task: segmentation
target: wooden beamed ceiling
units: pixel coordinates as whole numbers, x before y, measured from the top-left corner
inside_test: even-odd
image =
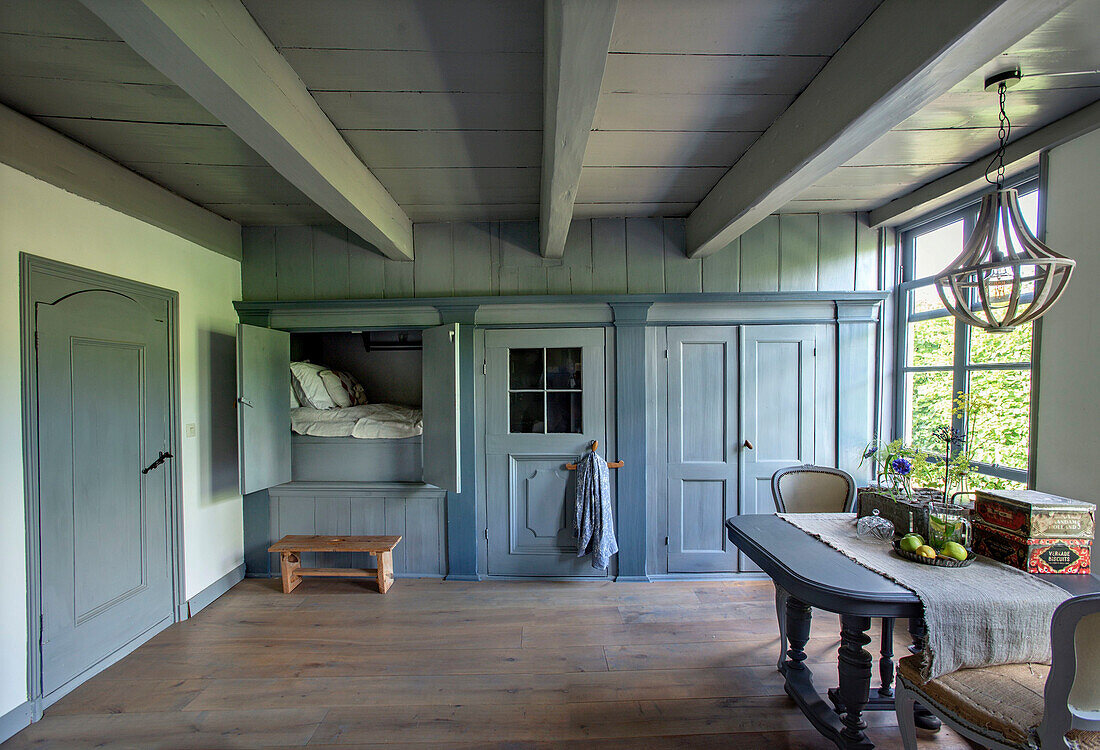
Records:
[[[977,0],[961,3],[950,0],[834,0],[825,13],[815,0],[599,0],[196,0],[0,0],[0,101],[216,213],[244,224],[342,223],[390,257],[411,258],[411,222],[541,219],[541,251],[559,257],[571,219],[610,216],[688,216],[689,252],[698,257],[716,251],[767,214],[877,210],[953,172],[956,182],[996,145],[995,101],[980,85],[990,71],[1019,62],[1027,77],[1008,97],[1014,135],[1022,138],[1100,99],[1100,74],[1060,75],[1100,68],[1100,0]]]

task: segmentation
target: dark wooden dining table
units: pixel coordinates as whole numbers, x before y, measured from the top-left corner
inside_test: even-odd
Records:
[[[842,750],[869,750],[875,746],[865,735],[864,710],[893,710],[891,685],[885,683],[872,702],[870,692],[874,658],[864,647],[871,641],[867,634],[873,618],[907,618],[914,643],[910,650],[917,652],[923,647],[924,631],[921,601],[912,591],[865,567],[772,513],[731,517],[725,522],[728,538],[788,595],[785,614],[788,645],[786,661],[781,665],[786,691],[814,727]],[[829,691],[828,703],[813,684],[813,673],[805,664],[813,607],[838,614],[841,625],[838,658],[839,687]],[[1095,575],[1039,575],[1075,596],[1100,591],[1100,578]],[[884,683],[893,680],[892,653],[884,648],[880,661],[880,674]]]

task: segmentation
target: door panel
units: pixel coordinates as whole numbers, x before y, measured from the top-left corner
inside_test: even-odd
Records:
[[[743,329],[743,355],[742,434],[754,447],[743,451],[741,514],[774,513],[775,507],[770,488],[770,478],[779,468],[815,462],[816,343],[822,332],[819,326],[750,326]],[[760,570],[748,558],[741,555],[741,571]]]
[[[668,417],[668,572],[731,572],[737,570],[736,548],[725,538],[724,521],[737,513],[738,461],[737,399],[738,393],[737,328],[728,326],[672,327],[667,329]]]
[[[290,376],[290,337],[288,332],[238,323],[238,399],[240,490],[243,495],[291,481]]]
[[[47,695],[156,625],[171,620],[173,613],[168,471],[165,466],[142,473],[169,445],[169,382],[167,325],[134,300],[108,291],[88,291],[36,307],[38,392],[43,634],[42,651],[43,692]]]
[[[575,473],[563,467],[583,453],[592,440],[601,440],[601,454],[608,449],[605,440],[605,410],[604,333],[602,329],[488,331],[486,335],[486,466],[488,570],[489,574],[570,577],[604,577],[608,573],[592,569],[589,557],[577,558],[573,528],[575,497]]]
[[[423,476],[426,483],[457,493],[461,491],[461,474],[460,470],[461,450],[459,408],[459,373],[458,324],[449,324],[425,330],[423,334],[422,376],[423,380]]]

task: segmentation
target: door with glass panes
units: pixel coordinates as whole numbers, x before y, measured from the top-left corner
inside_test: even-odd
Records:
[[[564,466],[577,459],[592,440],[600,440],[600,453],[605,452],[605,333],[603,329],[560,329],[556,330],[498,330],[486,332],[485,436],[488,574],[495,575],[574,577],[605,577],[608,571],[592,569],[589,557],[578,558],[573,531],[575,496],[575,473]]]

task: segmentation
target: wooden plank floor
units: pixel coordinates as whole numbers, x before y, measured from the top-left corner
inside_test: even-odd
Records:
[[[400,579],[384,598],[360,582],[309,580],[289,596],[280,593],[278,580],[247,579],[189,621],[173,626],[48,709],[43,719],[4,744],[2,748],[212,748],[339,747],[573,748],[577,745],[613,748],[830,748],[786,697],[774,665],[778,649],[772,586],[768,583],[663,583],[455,582]],[[820,612],[807,651],[821,688],[835,684],[838,619]],[[893,713],[866,713],[871,739],[883,748],[900,749]],[[948,731],[921,736],[921,748],[968,748],[962,739]],[[908,642],[899,632],[897,652]]]

